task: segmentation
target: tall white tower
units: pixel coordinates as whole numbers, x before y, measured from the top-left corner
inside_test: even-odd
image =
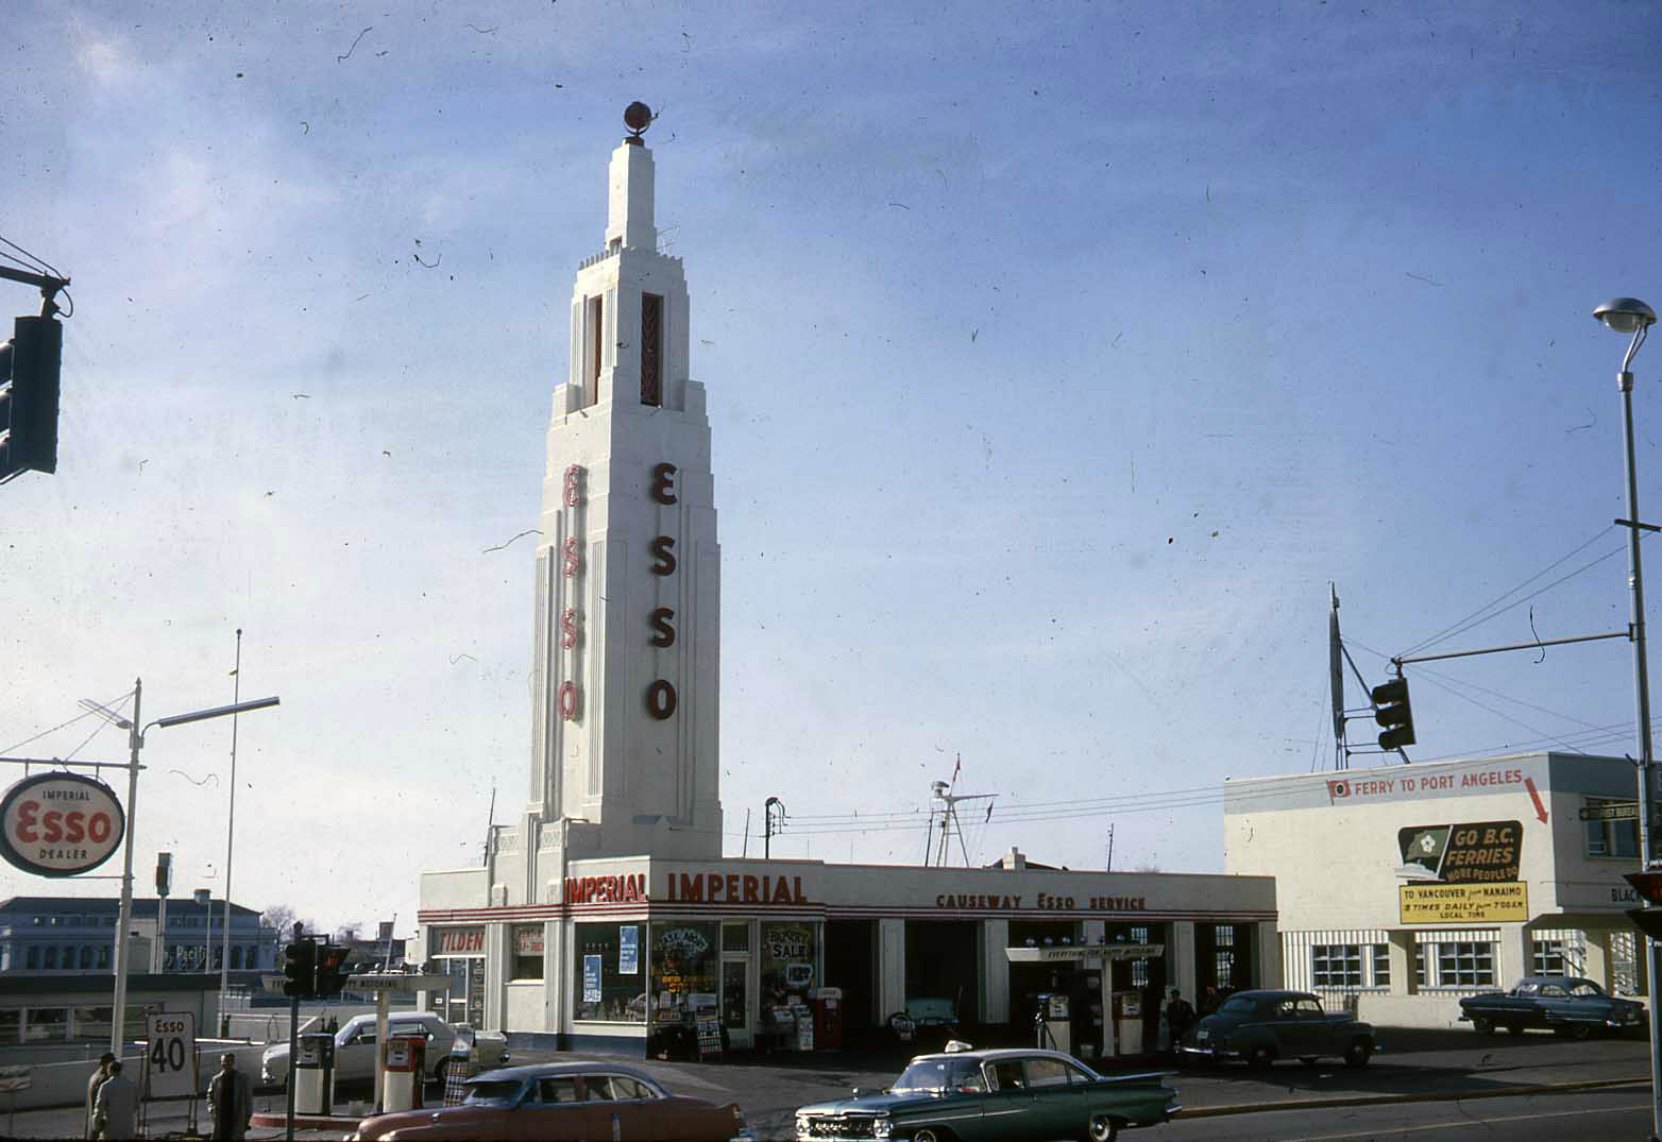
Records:
[[[529,816],[559,828],[567,858],[645,853],[673,859],[719,858],[722,848],[718,753],[720,563],[704,387],[689,379],[689,300],[681,261],[657,251],[653,158],[640,136],[652,119],[644,104],[632,104],[624,118],[633,131],[611,155],[605,249],[582,262],[572,299],[569,379],[554,390],[537,562],[533,745]]]

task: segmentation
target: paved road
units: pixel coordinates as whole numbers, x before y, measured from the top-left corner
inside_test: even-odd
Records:
[[[1648,1136],[1651,1109],[1648,1086],[1615,1089],[1470,1100],[1395,1103],[1287,1111],[1272,1111],[1179,1121],[1157,1128],[1123,1135],[1125,1142],[1383,1142],[1459,1142],[1466,1139],[1512,1142],[1562,1142],[1566,1139],[1642,1139]]]
[[[1427,1142],[1460,1136],[1452,1125],[1438,1125],[1434,1110],[1413,1110],[1412,1106],[1443,1107],[1453,1123],[1470,1121],[1472,1113],[1489,1114],[1508,1099],[1481,1097],[1519,1088],[1553,1088],[1568,1084],[1647,1079],[1648,1047],[1642,1038],[1577,1043],[1544,1035],[1480,1037],[1471,1032],[1395,1032],[1383,1034],[1384,1050],[1368,1067],[1354,1071],[1339,1065],[1279,1064],[1264,1073],[1234,1067],[1177,1071],[1168,1080],[1193,1116],[1139,1136],[1150,1142],[1179,1142],[1188,1138],[1417,1137],[1424,1131]],[[882,1086],[896,1075],[905,1055],[891,1051],[872,1053],[823,1053],[806,1056],[735,1056],[721,1065],[651,1062],[640,1064],[674,1090],[722,1101],[738,1101],[762,1139],[788,1139],[796,1106],[845,1095],[852,1086]],[[1571,1117],[1542,1119],[1559,1124],[1561,1138],[1605,1135],[1608,1116],[1613,1137],[1625,1137],[1628,1123],[1615,1108],[1623,1096],[1643,1106],[1649,1086],[1605,1095],[1572,1096],[1560,1090],[1535,1096],[1599,1110],[1583,1124]],[[18,1113],[12,1133],[19,1137],[68,1137],[80,1134],[80,1114],[72,1109]],[[185,1129],[185,1109],[175,1103],[151,1107],[151,1138]],[[1510,1123],[1485,1135],[1516,1142],[1529,1136]],[[282,1109],[279,1091],[256,1096],[257,1109]],[[552,1053],[519,1052],[515,1062],[557,1057]],[[298,1133],[300,1137],[339,1138],[344,1131]],[[281,1137],[281,1131],[256,1130],[252,1138]],[[1361,1134],[1347,1134],[1347,1123],[1360,1123]],[[1383,1102],[1395,1104],[1361,1110],[1358,1104]],[[1404,1103],[1429,1097],[1447,1102]],[[1282,1130],[1308,1130],[1308,1134],[1282,1134]]]

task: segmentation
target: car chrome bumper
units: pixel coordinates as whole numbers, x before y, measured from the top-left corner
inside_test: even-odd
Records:
[[[1219,1058],[1232,1059],[1241,1057],[1241,1052],[1232,1048],[1209,1045],[1179,1045],[1178,1054],[1206,1058]]]

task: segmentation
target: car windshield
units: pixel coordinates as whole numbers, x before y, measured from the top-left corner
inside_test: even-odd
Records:
[[[983,1089],[979,1065],[974,1059],[916,1059],[903,1073],[889,1089],[897,1093],[927,1092],[936,1093],[967,1088]]]
[[[509,1106],[517,1103],[523,1084],[517,1080],[491,1080],[471,1082],[464,1101],[465,1105],[486,1106]]]

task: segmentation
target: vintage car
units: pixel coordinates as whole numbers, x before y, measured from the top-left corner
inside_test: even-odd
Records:
[[[603,1139],[629,1139],[644,1142],[756,1142],[739,1106],[671,1094],[647,1073],[626,1064],[606,1062],[533,1064],[490,1071],[466,1081],[466,1098],[460,1105],[375,1115],[362,1120],[347,1142],[443,1142],[447,1140],[542,1140],[546,1142],[598,1142]]]
[[[467,1024],[451,1026],[434,1012],[406,1011],[391,1013],[388,1018],[388,1038],[420,1037],[426,1040],[424,1065],[432,1080],[441,1083],[460,1042],[471,1056],[471,1066],[480,1069],[499,1067],[508,1060],[505,1037],[499,1032],[477,1032]],[[378,1055],[376,1048],[376,1015],[364,1014],[353,1017],[335,1033],[333,1071],[336,1083],[373,1080]],[[270,1045],[262,1055],[261,1082],[268,1087],[286,1085],[289,1069],[289,1045],[285,1042]]]
[[[1480,1034],[1489,1034],[1501,1026],[1518,1035],[1528,1028],[1545,1028],[1582,1040],[1596,1033],[1636,1030],[1644,1026],[1646,1012],[1643,1003],[1610,996],[1593,981],[1576,977],[1532,976],[1521,979],[1510,991],[1487,993],[1460,998],[1461,1020],[1470,1022]]]
[[[795,1135],[799,1142],[832,1142],[907,1139],[913,1142],[1023,1142],[1062,1138],[1107,1142],[1125,1128],[1163,1123],[1177,1113],[1176,1092],[1165,1085],[1159,1072],[1106,1078],[1065,1053],[1033,1049],[973,1050],[955,1040],[945,1053],[916,1056],[892,1086],[880,1092],[855,1090],[849,1099],[804,1106],[795,1112]]]
[[[1377,1048],[1372,1026],[1343,1014],[1327,1014],[1316,995],[1298,991],[1262,990],[1237,992],[1228,997],[1217,1011],[1201,1019],[1188,1033],[1179,1047],[1181,1057],[1205,1060],[1240,1059],[1255,1067],[1267,1067],[1280,1058],[1295,1058],[1309,1064],[1323,1057],[1341,1057],[1347,1066],[1364,1067]]]

